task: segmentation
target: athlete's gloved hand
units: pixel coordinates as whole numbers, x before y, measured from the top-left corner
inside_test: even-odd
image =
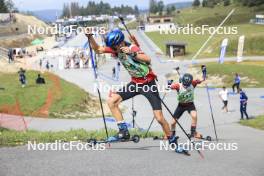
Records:
[[[133,57],[134,59],[137,55],[137,53],[135,52],[131,52],[130,48],[128,47],[122,47],[120,48],[122,52],[123,53],[124,53]]]
[[[167,85],[165,89],[166,90],[171,90],[171,86],[173,82],[173,80],[167,80]]]
[[[130,48],[126,46],[122,47],[120,49],[123,53],[127,54],[131,53]]]
[[[87,27],[89,28],[84,28],[85,35],[88,37],[91,37],[93,34],[93,28],[91,28]]]

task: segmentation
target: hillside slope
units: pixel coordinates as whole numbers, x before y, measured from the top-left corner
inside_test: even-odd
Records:
[[[0,25],[0,46],[5,48],[14,47],[24,47],[30,44],[31,41],[35,38],[41,36],[33,35],[29,35],[28,32],[28,26],[34,26],[34,25],[38,27],[48,27],[48,25],[44,22],[40,20],[33,16],[26,15],[20,14],[15,14],[15,22],[4,25]]]

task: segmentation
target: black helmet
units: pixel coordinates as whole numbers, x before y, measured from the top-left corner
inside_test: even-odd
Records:
[[[182,78],[182,80],[181,80],[183,85],[186,87],[190,86],[191,85],[193,80],[193,76],[191,74],[187,73],[185,73]]]

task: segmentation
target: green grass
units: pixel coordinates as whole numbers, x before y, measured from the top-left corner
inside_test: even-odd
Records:
[[[264,69],[264,62],[258,61],[255,62],[251,61],[245,61],[240,63],[234,62],[225,62],[224,64],[212,63],[208,63],[206,64],[209,78],[211,76],[217,76],[224,77],[223,82],[226,87],[230,87],[233,83],[235,73],[239,73],[241,77],[248,77],[250,81],[246,82],[242,80],[241,85],[243,87],[255,87],[260,88],[264,87],[264,81],[263,77]],[[251,81],[256,81],[256,83],[251,83]]]
[[[139,22],[135,21],[131,22],[126,24],[128,29],[135,29],[139,26]]]
[[[59,113],[58,112],[66,114],[71,112],[76,111],[83,112],[83,111],[86,107],[87,103],[86,102],[90,100],[90,96],[82,89],[81,89],[77,86],[66,81],[62,79],[60,80],[61,88],[61,98],[55,100],[50,109],[50,115],[56,117],[55,113]]]
[[[37,72],[28,71],[26,74],[27,78],[27,85],[25,88],[21,88],[21,86],[18,80],[18,74],[14,73],[10,74],[2,73],[0,74],[0,78],[1,86],[5,88],[5,90],[0,92],[1,99],[0,100],[0,105],[13,105],[17,102],[15,101],[18,100],[20,104],[21,109],[24,113],[26,115],[30,114],[32,112],[39,107],[45,103],[46,96],[49,88],[52,86],[50,81],[47,81],[47,75],[44,75],[45,78],[47,82],[46,85],[40,86],[39,86],[35,84],[35,80],[37,76]]]
[[[258,129],[263,130],[264,130],[264,116],[260,116],[254,119],[248,120],[241,120],[239,123],[245,126],[247,126]]]
[[[51,132],[43,132],[30,130],[23,132],[5,129],[6,128],[0,128],[0,146],[13,146],[24,145],[28,143],[28,141],[32,141],[30,142],[36,141],[36,143],[47,143],[54,142],[58,140],[66,142],[73,141],[81,141],[86,142],[87,138],[104,139],[106,138],[105,132],[102,128],[102,130],[91,131],[87,131],[83,129],[65,131]],[[162,136],[162,132],[149,132],[147,136],[147,137]],[[136,134],[143,138],[145,134],[145,132],[136,131],[131,130],[130,133],[131,135]],[[109,130],[109,135],[112,136],[114,135],[118,132],[114,130]]]
[[[237,27],[238,34],[223,35],[219,34],[215,35],[203,50],[197,58],[218,57],[220,52],[220,44],[224,38],[229,38],[229,44],[227,48],[227,56],[236,56],[237,48],[238,36],[245,35],[244,55],[264,55],[264,26],[262,25],[249,24],[249,20],[253,18],[256,13],[264,13],[264,8],[259,7],[255,8],[251,8],[231,5],[227,7],[219,6],[214,7],[216,8],[190,8],[184,9],[179,13],[175,14],[174,22],[184,25],[188,24],[192,24],[195,26],[207,25],[212,26],[218,26],[231,10],[231,9],[236,8],[236,10],[230,18],[226,22],[224,25],[226,28]],[[165,52],[165,42],[171,40],[179,41],[187,43],[186,51],[187,53],[185,57],[186,59],[190,59],[200,48],[203,44],[208,38],[210,34],[201,35],[193,34],[189,35],[183,34],[161,34],[158,32],[147,32],[146,35],[150,37],[157,46],[160,47],[163,52]]]
[[[26,74],[27,79],[27,83],[26,87],[22,88],[18,80],[18,73],[0,73],[0,79],[1,87],[5,87],[5,90],[0,90],[0,112],[9,107],[11,113],[17,114],[18,112],[14,110],[18,101],[19,107],[22,114],[18,114],[27,116],[34,115],[39,116],[38,112],[46,103],[49,90],[52,93],[52,102],[48,110],[48,116],[58,118],[65,118],[64,115],[65,114],[78,111],[79,112],[86,112],[89,103],[94,103],[95,100],[91,100],[91,98],[85,91],[81,89],[77,86],[64,80],[59,78],[51,73],[44,73],[43,76],[46,81],[46,85],[36,85],[35,80],[39,72],[33,71],[27,71]],[[59,88],[57,90],[54,81],[53,81],[55,77],[58,81]],[[88,118],[88,116],[80,116],[83,118]],[[71,118],[80,118],[80,117],[76,116]]]
[[[219,5],[218,5],[214,7],[216,8],[207,8],[199,7],[193,8],[193,7],[181,10],[181,12],[176,14],[175,15],[174,22],[178,23],[179,24],[191,24],[198,25],[198,26],[206,24],[211,26],[215,26],[219,25],[222,21],[232,9],[235,9],[235,11],[232,15],[230,19],[226,22],[227,25],[234,24],[248,23],[251,18],[254,18],[256,12],[260,12],[259,13],[263,12],[263,9],[259,8],[250,8],[242,6],[234,5],[227,6]]]

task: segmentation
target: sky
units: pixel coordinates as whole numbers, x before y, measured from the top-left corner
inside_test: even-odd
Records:
[[[85,5],[87,4],[89,0],[13,0],[13,1],[18,9],[24,11],[34,11],[38,10],[55,9],[62,9],[63,5],[63,3],[78,2],[79,2],[80,5]],[[119,6],[122,4],[132,6],[137,5],[140,9],[144,9],[148,8],[149,2],[149,0],[102,0],[104,2],[108,2],[112,6]],[[177,2],[182,2],[191,1],[193,0],[163,0],[163,1],[165,4]],[[98,3],[101,1],[101,0],[92,0]]]

